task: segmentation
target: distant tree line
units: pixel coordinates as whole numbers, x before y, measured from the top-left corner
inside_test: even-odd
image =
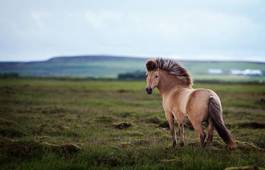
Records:
[[[0,78],[17,78],[20,76],[18,75],[20,74],[16,73],[10,72],[12,73],[0,73]]]
[[[145,72],[143,71],[134,71],[136,72],[132,72],[122,73],[118,74],[118,79],[123,80],[141,80],[145,79]]]

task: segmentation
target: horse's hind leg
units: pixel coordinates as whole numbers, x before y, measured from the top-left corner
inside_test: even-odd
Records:
[[[202,147],[205,147],[206,143],[205,138],[206,140],[206,133],[205,133],[201,124],[202,123],[195,123],[197,124],[193,124],[193,126],[195,130],[198,134],[200,138],[200,142]]]
[[[198,117],[198,113],[197,115],[193,114],[190,114],[189,120],[190,120],[192,124],[194,129],[197,133],[199,136],[201,145],[203,148],[206,144],[206,133],[205,133],[202,125],[203,117]]]
[[[211,119],[209,119],[208,132],[207,142],[208,144],[212,142],[213,138],[213,136],[214,128],[213,123]]]

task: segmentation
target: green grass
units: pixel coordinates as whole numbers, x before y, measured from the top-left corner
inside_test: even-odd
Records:
[[[265,86],[261,84],[211,84],[201,83],[194,86],[213,89],[220,95],[223,104],[225,121],[235,137],[239,142],[239,148],[232,152],[225,150],[224,145],[215,133],[214,144],[203,149],[199,147],[198,137],[192,130],[186,129],[186,140],[188,144],[183,147],[171,148],[171,138],[168,130],[160,127],[159,124],[165,122],[165,120],[160,97],[157,92],[151,96],[144,93],[145,82],[135,81],[66,80],[44,79],[24,79],[0,79],[0,169],[133,169],[224,169],[225,167],[236,166],[254,165],[260,167],[265,167],[265,152],[257,149],[257,147],[265,149],[265,128],[252,125],[253,122],[265,125]],[[55,144],[59,146],[68,143],[78,145],[81,149],[78,153],[67,154],[47,149],[46,144]],[[114,125],[124,122],[130,123],[130,127],[126,129],[117,129]],[[242,123],[249,125],[248,127],[241,127]],[[249,143],[244,146],[244,142]]]

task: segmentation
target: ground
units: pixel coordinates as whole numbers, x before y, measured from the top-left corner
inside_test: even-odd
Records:
[[[186,146],[173,149],[170,136],[162,109],[160,96],[156,93],[152,95],[146,95],[144,90],[145,86],[145,81],[77,80],[66,79],[62,80],[51,79],[7,78],[1,78],[0,84],[0,169],[131,169],[222,169],[233,166],[243,166],[250,165],[265,168],[265,88],[264,84],[222,84],[218,83],[212,84],[201,83],[194,86],[213,89],[220,95],[223,105],[225,122],[237,141],[239,148],[233,151],[227,151],[223,142],[215,132],[214,144],[203,149],[199,147],[199,138],[190,127],[186,127]]]

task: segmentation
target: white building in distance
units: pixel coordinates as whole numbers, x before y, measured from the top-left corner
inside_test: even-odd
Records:
[[[232,75],[237,75],[252,76],[262,76],[262,72],[261,70],[253,69],[247,69],[243,70],[235,69],[231,69],[230,72]]]
[[[223,74],[223,70],[221,69],[210,68],[209,70],[208,68],[208,74]]]

